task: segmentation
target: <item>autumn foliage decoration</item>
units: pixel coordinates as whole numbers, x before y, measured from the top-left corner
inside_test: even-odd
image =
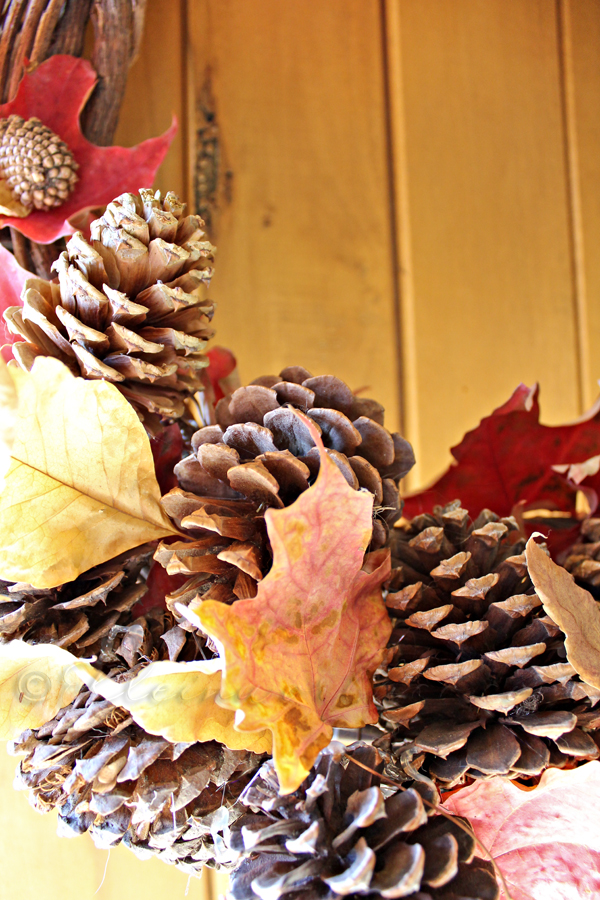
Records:
[[[103,377],[77,377],[74,369],[39,350],[25,369],[0,362],[1,441],[0,446],[0,733],[23,757],[19,777],[40,810],[57,807],[64,827],[77,834],[89,829],[103,847],[121,841],[140,852],[154,852],[196,874],[205,862],[234,868],[233,900],[274,900],[303,886],[311,897],[368,895],[439,900],[499,897],[493,866],[504,874],[505,899],[522,900],[549,884],[565,890],[599,890],[595,873],[600,838],[592,826],[584,833],[575,818],[598,792],[600,732],[600,607],[575,560],[600,552],[592,536],[600,486],[600,414],[596,408],[575,424],[550,427],[539,424],[538,391],[521,386],[453,450],[457,463],[430,488],[407,497],[401,522],[397,482],[413,461],[411,447],[383,427],[383,409],[331,376],[312,376],[298,365],[239,389],[234,356],[220,347],[209,351],[203,403],[182,402],[178,420],[157,414],[151,438],[129,394]],[[180,373],[192,345],[183,328],[199,316],[197,297],[160,279],[133,300],[110,290],[117,315],[146,316],[140,296],[174,319],[154,351],[165,358],[176,343]],[[92,83],[85,64],[58,56],[25,78],[17,99],[28,112],[40,88],[31,78],[78,78],[77,113]],[[183,206],[168,194],[178,219],[145,192],[148,209],[127,194],[113,207],[137,228],[144,212],[177,232]],[[50,223],[37,227],[34,211],[23,223],[37,239],[70,233],[70,199]],[[481,765],[499,733],[515,751],[500,778]],[[44,308],[62,347],[90,337],[91,327],[61,332],[49,300]],[[570,794],[559,823],[559,850],[551,850],[551,804],[559,792]],[[134,364],[148,347],[146,338],[117,323]],[[359,741],[347,750],[335,741],[336,730],[368,727],[370,745]],[[76,194],[105,162],[89,146]],[[13,308],[24,273],[14,264],[2,268]],[[168,244],[184,266],[195,248]],[[76,136],[51,123],[77,153]],[[458,712],[448,726],[443,704]],[[562,564],[567,553],[579,583]],[[581,495],[590,513],[582,524]]]
[[[38,243],[49,243],[83,228],[85,224],[84,213],[90,209],[104,206],[121,193],[136,190],[152,183],[159,166],[164,158],[176,132],[176,121],[161,137],[149,139],[132,148],[95,146],[83,136],[79,120],[80,114],[95,85],[97,76],[89,62],[80,58],[56,54],[24,76],[14,99],[0,106],[0,119],[19,114],[24,120],[36,117],[63,141],[71,151],[78,166],[78,181],[72,193],[62,205],[50,210],[33,210],[28,217],[0,215],[0,227],[11,226]]]

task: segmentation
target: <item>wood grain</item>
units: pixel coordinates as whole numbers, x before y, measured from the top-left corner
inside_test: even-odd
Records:
[[[215,236],[219,248],[212,294],[219,306],[215,319],[219,342],[236,351],[243,380],[280,371],[285,365],[302,364],[315,374],[334,373],[356,389],[368,385],[368,394],[385,403],[391,427],[398,425],[397,349],[392,266],[380,6],[373,0],[305,0],[301,3],[282,3],[278,0],[204,0],[190,5],[189,36],[194,66],[194,90],[197,97],[209,74],[220,134],[222,179],[228,171],[229,203],[224,195]]]
[[[187,201],[185,143],[185,92],[183,80],[184,66],[182,59],[183,38],[182,33],[182,5],[174,0],[148,0],[146,10],[146,20],[138,58],[131,67],[114,142],[119,145],[131,146],[163,132],[170,126],[173,114],[178,117],[179,130],[157,175],[155,186],[163,191],[173,190]]]
[[[566,167],[555,3],[536,0],[388,0],[388,21],[400,30],[389,34],[388,51],[401,57],[403,121],[393,121],[395,168],[404,169],[409,198],[398,198],[399,231],[411,230],[411,259],[401,258],[401,265],[412,272],[413,293],[402,300],[413,305],[414,334],[404,334],[404,341],[415,341],[414,368],[405,377],[413,380],[419,419],[418,431],[406,434],[415,443],[421,484],[431,479],[447,463],[449,447],[496,406],[505,401],[519,382],[541,381],[543,418],[548,422],[572,419],[580,410]],[[404,134],[404,158],[398,141],[397,134]]]

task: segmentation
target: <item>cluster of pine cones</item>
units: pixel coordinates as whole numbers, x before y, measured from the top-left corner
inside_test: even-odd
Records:
[[[108,378],[130,399],[151,435],[177,419],[187,440],[187,455],[174,467],[178,485],[163,498],[163,507],[189,539],[139,547],[50,591],[24,584],[1,583],[0,639],[56,644],[77,655],[94,656],[98,667],[118,681],[131,679],[148,661],[208,659],[217,651],[186,613],[189,604],[210,598],[228,603],[254,596],[273,559],[263,518],[266,509],[288,507],[316,478],[320,460],[310,433],[291,409],[301,409],[319,429],[327,452],[352,487],[374,495],[372,549],[390,546],[394,568],[385,596],[394,631],[373,682],[380,721],[371,743],[333,744],[321,753],[308,778],[294,794],[281,796],[271,760],[246,751],[232,751],[217,743],[174,744],[144,732],[127,713],[86,688],[50,722],[14,741],[13,751],[22,756],[17,780],[38,810],[58,809],[60,830],[70,835],[89,831],[102,848],[123,842],[142,857],[152,853],[197,875],[205,864],[232,868],[232,900],[350,896],[414,897],[418,900],[499,897],[493,868],[478,856],[468,826],[439,812],[439,790],[500,774],[532,784],[548,766],[568,766],[600,756],[600,693],[580,679],[566,659],[564,635],[545,613],[528,576],[522,533],[514,519],[451,504],[409,521],[402,519],[398,483],[415,462],[408,442],[385,429],[383,407],[357,395],[333,375],[315,376],[298,365],[259,379],[223,398],[195,431],[206,383],[204,348],[214,307],[206,295],[214,253],[198,216],[186,216],[178,197],[143,191],[117,198],[93,226],[91,242],[75,234],[57,264],[58,284],[32,280],[21,307],[7,311],[8,326],[25,340],[15,346],[15,359],[27,369],[38,355],[54,355],[85,378]],[[589,520],[565,564],[579,579],[600,583],[600,520]],[[180,578],[157,607],[149,598],[146,582],[152,565]]]

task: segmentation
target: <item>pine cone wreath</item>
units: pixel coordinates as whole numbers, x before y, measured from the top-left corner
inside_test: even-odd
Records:
[[[138,195],[124,194],[110,203],[102,217],[91,224],[91,244],[77,231],[54,265],[59,285],[32,278],[26,283],[22,307],[10,307],[4,314],[9,329],[25,341],[13,344],[13,354],[20,365],[28,371],[38,355],[58,357],[77,375],[113,382],[133,405],[149,431],[157,431],[160,421],[178,419],[186,412],[185,401],[203,388],[207,359],[202,350],[213,333],[210,323],[215,305],[205,296],[213,271],[214,248],[205,238],[203,220],[194,215],[183,216],[184,205],[172,191],[162,198],[160,193],[143,188]]]
[[[500,895],[491,864],[475,857],[475,840],[455,821],[435,813],[437,794],[429,785],[419,782],[401,792],[382,791],[378,777],[352,763],[353,759],[376,771],[381,771],[383,760],[374,747],[359,743],[345,749],[335,742],[322,752],[309,776],[295,793],[281,796],[272,761],[266,762],[241,794],[240,802],[253,810],[237,819],[230,830],[230,845],[245,857],[229,878],[231,900],[275,900],[280,897],[333,898],[342,895],[352,899],[368,895],[376,897],[412,897],[416,900],[457,900],[463,898],[494,900]]]
[[[122,842],[143,858],[155,855],[198,876],[203,865],[230,865],[232,854],[217,831],[241,813],[234,808],[235,800],[265,757],[246,751],[233,751],[215,741],[189,744],[177,743],[146,733],[125,710],[83,687],[74,701],[36,731],[26,731],[12,744],[11,753],[23,756],[14,786],[29,791],[30,801],[37,811],[59,810],[59,834],[70,836],[89,831],[97,845],[105,848]],[[74,655],[96,656],[94,666],[119,683],[133,678],[150,661],[189,662],[211,656],[203,637],[179,629],[168,611],[155,607],[136,616],[129,602],[116,618],[109,610],[101,624],[67,647]],[[51,628],[58,614],[54,606],[23,635],[26,640],[59,642]],[[113,562],[90,572],[62,590],[69,597],[85,585],[98,581],[98,570],[112,574],[119,567]],[[96,588],[97,597],[119,597],[118,583],[109,594],[106,581]],[[121,593],[139,599],[147,587],[139,582]],[[146,564],[153,545],[139,557]],[[70,633],[67,622],[61,630]]]
[[[69,837],[89,831],[97,846],[105,849],[122,842],[142,858],[154,856],[199,876],[204,865],[229,866],[234,858],[224,843],[220,831],[242,813],[234,806],[238,796],[264,758],[247,751],[233,751],[215,741],[194,744],[176,743],[148,734],[133,722],[128,713],[84,688],[70,706],[63,708],[55,718],[36,731],[27,731],[9,747],[13,755],[23,755],[14,787],[28,791],[31,804],[39,813],[58,809],[58,834]],[[109,672],[117,680],[127,679],[139,669],[139,665],[128,671],[117,668]]]
[[[486,509],[474,520],[457,501],[395,528],[392,540],[393,576],[386,604],[395,622],[385,664],[376,674],[374,692],[381,723],[390,733],[381,743],[391,747],[402,770],[413,759],[433,778],[448,786],[463,783],[466,777],[483,778],[499,775],[520,779],[537,777],[547,766],[568,766],[600,756],[600,714],[592,709],[600,698],[600,691],[579,679],[566,657],[564,635],[545,612],[528,576],[524,550],[525,541],[514,518],[500,518]]]
[[[373,550],[386,545],[390,527],[401,513],[397,484],[415,462],[411,446],[398,434],[390,434],[383,425],[383,408],[374,400],[356,397],[345,383],[332,376],[313,376],[302,367],[288,367],[277,376],[263,377],[218,402],[216,409],[217,423],[202,428],[192,436],[192,454],[174,467],[180,485],[163,498],[163,507],[180,528],[200,537],[193,541],[160,544],[155,557],[171,575],[185,575],[191,579],[167,598],[168,605],[181,618],[181,608],[199,597],[227,602],[256,595],[257,585],[269,568],[271,559],[264,523],[264,509],[288,507],[315,479],[319,468],[319,453],[308,430],[293,410],[300,409],[317,425],[328,453],[353,488],[369,490],[374,496]]]

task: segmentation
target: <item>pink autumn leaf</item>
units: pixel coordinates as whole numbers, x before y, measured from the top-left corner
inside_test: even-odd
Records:
[[[571,770],[547,769],[538,786],[531,790],[521,789],[507,779],[495,777],[487,781],[479,781],[455,793],[445,802],[444,807],[451,813],[469,818],[477,837],[491,854],[503,875],[513,900],[575,900],[600,897],[600,762],[593,761]]]
[[[21,267],[11,252],[0,244],[0,346],[2,346],[2,354],[7,363],[12,357],[9,344],[21,339],[9,331],[2,316],[3,312],[9,307],[21,304],[21,293],[26,279],[34,277],[31,273]]]
[[[96,83],[96,74],[88,61],[66,55],[56,55],[51,57],[22,79],[14,99],[0,106],[0,119],[16,113],[26,119],[37,117],[67,144],[79,166],[79,179],[72,193],[62,206],[46,211],[34,211],[26,218],[0,216],[0,227],[13,226],[26,236],[39,243],[49,243],[78,229],[85,209],[104,206],[121,193],[132,192],[152,184],[157,170],[164,158],[178,128],[175,118],[170,128],[161,136],[149,139],[131,148],[97,146],[89,142],[81,132],[79,116]],[[70,221],[77,216],[77,224]]]

